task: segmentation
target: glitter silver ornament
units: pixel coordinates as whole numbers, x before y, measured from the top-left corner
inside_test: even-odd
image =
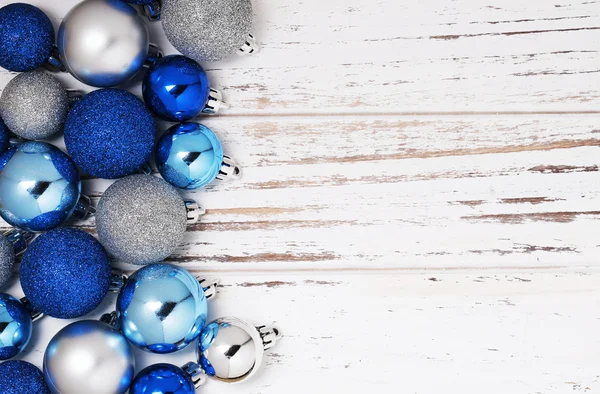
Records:
[[[98,204],[96,215],[96,225],[100,242],[110,254],[119,259],[132,264],[144,265],[161,261],[173,253],[176,248],[181,244],[188,223],[194,223],[198,218],[199,208],[192,202],[185,202],[174,188],[161,179],[150,175],[132,175],[121,179],[113,184],[105,191]]]
[[[184,55],[200,62],[221,60],[236,53],[243,54],[250,54],[255,52],[259,49],[251,34],[252,22],[252,5],[250,0],[163,0],[160,16],[166,36],[170,43]]]
[[[149,59],[161,55],[155,45],[150,45],[148,31],[143,21],[134,8],[120,0],[86,0],[73,7],[65,17],[60,26],[57,40],[60,58],[68,72],[84,83],[95,87],[107,87],[116,86],[127,81],[137,73]]]
[[[56,394],[121,394],[126,392],[134,376],[134,357],[132,349],[120,332],[103,322],[91,320],[82,320],[70,324],[57,333],[49,343],[44,356],[44,375],[47,383],[52,392]]]
[[[33,234],[29,232],[16,229],[12,229],[0,236],[0,288],[4,286],[7,283],[11,276],[15,261],[15,257],[22,253],[26,248],[29,241],[33,238]]]
[[[32,71],[17,75],[5,87],[0,98],[0,116],[11,131],[22,138],[32,140],[47,138],[62,131],[69,108],[69,96],[66,90],[56,78],[42,71]]]

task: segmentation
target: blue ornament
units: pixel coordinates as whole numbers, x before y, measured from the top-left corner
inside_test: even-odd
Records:
[[[28,309],[17,299],[5,293],[0,293],[0,360],[6,360],[15,356],[19,353],[26,347],[30,340],[32,332],[32,316]]]
[[[65,319],[79,317],[94,310],[107,294],[111,280],[111,267],[106,253],[100,244],[95,238],[81,230],[68,228],[57,228],[41,235],[32,242],[23,257],[20,270],[21,284],[24,293],[34,309],[52,317]]]
[[[4,123],[0,117],[0,153],[1,153],[8,149],[10,145],[9,141],[10,137],[9,135],[9,131]]]
[[[125,285],[121,290],[118,297],[116,306],[119,325],[125,337],[135,346],[147,351],[160,354],[171,353],[184,348],[198,337],[206,321],[207,315],[207,299],[202,288],[197,279],[187,271],[171,264],[160,263],[143,267],[130,276]]]
[[[162,363],[149,366],[145,368],[137,374],[130,387],[130,394],[196,394],[195,386],[192,380],[188,374],[180,368],[171,364]]]
[[[101,89],[89,93],[77,102],[67,116],[64,132],[65,142],[68,151],[77,165],[86,172],[95,177],[113,179],[132,174],[141,168],[151,156],[155,140],[156,126],[153,118],[140,99],[125,90],[117,89]]]
[[[13,3],[0,8],[0,66],[11,71],[18,72],[31,71],[41,66],[51,57],[54,47],[54,29],[50,20],[41,10],[31,5],[22,3]]]
[[[164,120],[178,122],[190,120],[202,112],[215,113],[220,105],[220,93],[210,88],[208,78],[203,68],[195,60],[179,55],[172,55],[164,57],[151,66],[145,76],[143,83],[143,94],[144,100],[149,109]]]
[[[64,223],[71,215],[75,209],[80,198],[81,184],[78,171],[72,160],[63,152],[49,143],[29,141],[10,148],[0,156],[0,216],[10,224],[18,228],[30,231],[45,231],[56,227]]]
[[[235,161],[229,157],[224,155],[221,145],[216,135],[206,126],[196,123],[189,122],[176,125],[167,130],[159,140],[156,147],[155,160],[159,171],[164,179],[175,187],[191,190],[205,186],[216,178],[223,179],[226,175],[239,174],[239,168],[235,166]]]
[[[45,382],[42,372],[35,366],[29,362],[18,360],[10,360],[0,364],[0,393],[5,394],[52,394]]]

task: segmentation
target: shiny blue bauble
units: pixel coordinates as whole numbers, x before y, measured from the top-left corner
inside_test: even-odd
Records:
[[[139,372],[133,381],[130,387],[130,394],[196,394],[194,383],[185,371],[175,365],[162,363],[149,366]]]
[[[218,138],[210,129],[203,125],[196,123],[189,122],[173,126],[164,133],[157,143],[155,158],[156,164],[163,178],[172,185],[179,188],[191,190],[205,186],[216,178],[222,166],[223,160],[223,150]]]
[[[207,300],[203,290],[196,278],[187,271],[171,264],[160,263],[143,267],[130,276],[126,283],[119,293],[116,306],[119,324],[124,335],[133,345],[146,351],[162,354],[174,352],[184,348],[198,337],[206,321],[207,315]]]
[[[32,5],[21,3],[13,3],[0,8],[0,66],[14,72],[31,71],[39,67],[49,59],[53,52],[54,40],[54,28],[49,18],[39,9]]]
[[[5,293],[0,293],[0,360],[6,360],[15,356],[19,353],[26,347],[30,340],[32,332],[32,320],[30,312],[27,309],[19,300]]]
[[[177,122],[186,121],[198,115],[204,108],[208,100],[210,89],[208,78],[203,68],[195,61],[181,55],[171,55],[158,60],[146,73],[143,83],[143,97],[148,108],[158,116],[166,120]]]
[[[61,150],[50,144],[42,142],[24,142],[0,154],[0,216],[7,222],[15,227],[25,230],[37,232],[52,229],[64,223],[72,214],[80,198],[81,184],[78,171],[73,161]]]

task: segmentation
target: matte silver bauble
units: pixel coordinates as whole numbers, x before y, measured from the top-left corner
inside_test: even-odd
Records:
[[[122,334],[107,324],[99,321],[91,320],[82,320],[70,324],[57,333],[49,343],[44,356],[44,373],[47,384],[54,394],[121,394],[126,392],[134,376],[134,355],[128,342]]]
[[[32,71],[17,75],[5,87],[0,98],[0,115],[9,129],[17,135],[25,139],[32,140],[48,138],[62,130],[64,125],[69,108],[69,98],[67,92],[58,80],[53,76],[41,71]]]
[[[65,17],[59,28],[57,43],[60,57],[67,71],[85,84],[98,87],[107,87],[116,86],[125,82],[135,75],[143,66],[149,55],[150,45],[148,31],[143,21],[134,8],[121,0],[86,0],[76,5]]]

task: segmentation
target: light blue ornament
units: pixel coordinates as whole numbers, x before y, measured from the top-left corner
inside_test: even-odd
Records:
[[[37,232],[52,229],[64,223],[74,211],[80,199],[81,183],[78,171],[73,161],[64,153],[53,145],[42,142],[25,142],[11,148],[0,156],[0,216],[10,224],[20,229]]]
[[[222,103],[222,96],[220,92],[211,88],[205,71],[196,61],[180,55],[171,55],[160,59],[150,67],[145,76],[143,83],[143,94],[144,100],[149,109],[164,120],[179,122],[190,120],[201,113],[211,114],[217,112]]]
[[[29,342],[32,334],[32,317],[30,312],[22,302],[10,295],[4,293],[0,293],[0,360],[6,360],[15,356],[23,350]]]
[[[131,385],[130,390],[130,394],[196,394],[195,385],[190,376],[182,369],[174,365],[162,363],[152,365],[147,367],[138,373]]]
[[[146,266],[140,269],[131,275],[119,293],[116,305],[118,324],[126,338],[135,346],[146,351],[163,354],[171,353],[184,348],[198,337],[207,319],[207,298],[202,287],[196,278],[187,271],[171,264],[160,263]]]
[[[179,188],[191,190],[205,186],[215,179],[225,179],[229,177],[239,175],[240,169],[236,165],[235,160],[223,154],[223,150],[217,136],[207,127],[201,124],[191,122],[187,122],[172,127],[166,131],[157,143],[155,158],[156,164],[163,178],[172,185]]]

